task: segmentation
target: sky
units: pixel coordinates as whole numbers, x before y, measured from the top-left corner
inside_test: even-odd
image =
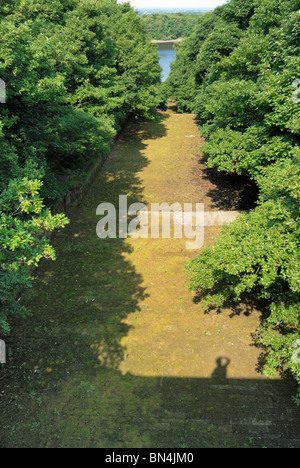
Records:
[[[181,9],[203,9],[212,10],[218,6],[225,4],[228,0],[129,0],[131,5],[137,9],[154,8],[164,8],[169,9],[176,10],[176,8]],[[128,0],[118,0],[118,3],[123,3]]]

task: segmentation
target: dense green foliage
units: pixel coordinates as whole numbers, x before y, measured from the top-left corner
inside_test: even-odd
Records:
[[[225,303],[246,301],[251,297],[264,302],[268,313],[257,333],[257,342],[266,348],[265,370],[268,374],[289,369],[300,383],[300,371],[295,345],[299,348],[300,326],[300,154],[299,146],[300,116],[299,86],[300,72],[300,0],[233,0],[229,3],[202,17],[192,36],[185,41],[179,51],[166,87],[168,95],[177,100],[180,110],[197,112],[199,120],[201,133],[206,139],[203,150],[207,155],[207,166],[227,173],[248,174],[257,184],[260,190],[257,207],[225,228],[214,246],[206,248],[190,264],[191,288],[197,291],[209,304],[219,306]]]
[[[168,40],[189,37],[196,25],[199,19],[199,14],[182,13],[166,14],[160,14],[156,13],[158,14],[144,15],[143,14],[142,18],[151,39],[158,40]]]
[[[99,159],[107,153],[117,132],[129,114],[153,116],[160,100],[158,90],[161,70],[158,59],[157,48],[151,44],[142,20],[129,4],[117,5],[116,0],[2,0],[0,6],[0,78],[6,83],[6,103],[0,103],[0,253],[1,257],[0,318],[0,329],[8,330],[7,313],[15,311],[16,305],[12,300],[15,287],[29,284],[23,267],[37,261],[43,256],[53,257],[54,253],[44,247],[47,242],[42,234],[65,224],[66,218],[54,217],[46,210],[41,209],[43,198],[48,206],[50,202],[63,197],[76,174],[83,174],[95,158]]]

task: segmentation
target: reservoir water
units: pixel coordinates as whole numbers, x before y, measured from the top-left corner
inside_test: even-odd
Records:
[[[162,75],[162,82],[163,82],[168,78],[170,71],[171,64],[175,59],[176,55],[176,51],[174,47],[174,43],[158,43],[158,51],[160,60],[160,64],[163,70]]]

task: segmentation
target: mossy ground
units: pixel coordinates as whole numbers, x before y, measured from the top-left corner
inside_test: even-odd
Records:
[[[206,211],[250,208],[249,187],[207,170],[200,153],[201,143],[193,115],[179,115],[170,110],[160,113],[156,121],[131,121],[120,137],[101,172],[80,206],[72,208],[70,225],[56,236],[54,243],[58,257],[55,262],[44,262],[37,271],[33,287],[24,294],[21,300],[33,312],[30,317],[14,324],[13,332],[7,340],[8,362],[0,368],[1,401],[0,447],[47,447],[158,448],[300,446],[295,432],[297,411],[291,399],[294,389],[293,382],[266,379],[256,370],[260,352],[253,344],[252,336],[260,320],[260,312],[243,308],[206,313],[188,290],[185,263],[198,252],[185,250],[185,239],[114,239],[100,240],[96,235],[96,209],[99,203],[109,202],[117,206],[119,194],[128,195],[128,202],[204,203]],[[211,243],[219,233],[218,228],[206,228],[205,243]]]

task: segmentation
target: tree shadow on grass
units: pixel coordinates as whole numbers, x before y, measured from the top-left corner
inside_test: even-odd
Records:
[[[208,155],[204,155],[198,162],[201,164],[203,177],[215,187],[208,191],[208,196],[211,198],[213,206],[221,210],[232,211],[247,211],[255,208],[257,202],[259,191],[257,186],[253,180],[252,181],[248,175],[241,175],[219,172],[214,168],[210,168],[206,166]]]

